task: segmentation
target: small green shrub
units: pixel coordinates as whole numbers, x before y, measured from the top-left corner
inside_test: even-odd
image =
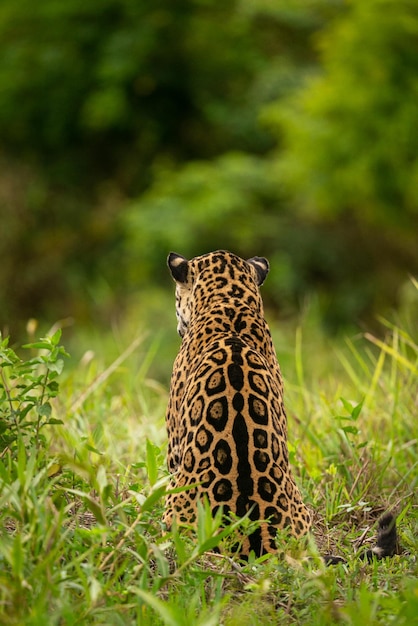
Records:
[[[15,460],[21,441],[26,450],[33,447],[38,451],[46,446],[46,440],[43,434],[45,426],[63,423],[52,416],[51,400],[57,396],[59,388],[57,377],[62,372],[64,365],[63,356],[68,356],[63,347],[59,345],[62,330],[58,329],[53,335],[45,337],[34,343],[26,344],[24,348],[32,351],[36,354],[27,360],[22,360],[9,345],[9,338],[2,340],[0,344],[0,456],[4,456],[8,452]]]

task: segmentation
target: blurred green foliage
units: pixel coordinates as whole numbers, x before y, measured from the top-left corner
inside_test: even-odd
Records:
[[[382,308],[398,303],[400,291],[409,274],[417,273],[418,179],[418,8],[413,0],[333,0],[227,0],[221,3],[210,0],[69,0],[3,1],[0,7],[0,218],[0,328],[31,317],[107,321],[122,310],[130,295],[169,282],[164,259],[170,248],[189,256],[225,246],[244,256],[267,255],[273,269],[264,293],[270,304],[286,312],[295,311],[308,293],[318,293],[325,320],[330,327],[366,319]]]
[[[372,0],[368,2],[355,0],[350,3],[350,13],[335,21],[332,27],[324,30],[318,40],[323,70],[320,75],[309,79],[302,90],[296,91],[285,106],[273,105],[265,117],[283,133],[285,147],[283,165],[287,180],[308,211],[333,215],[350,209],[364,221],[409,228],[416,223],[418,208],[416,193],[418,186],[418,5],[410,0]]]

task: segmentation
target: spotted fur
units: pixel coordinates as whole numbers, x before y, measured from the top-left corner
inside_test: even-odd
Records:
[[[222,506],[225,515],[232,513],[240,517],[248,514],[251,520],[262,520],[260,527],[242,542],[241,555],[246,557],[252,549],[257,555],[277,550],[275,539],[278,529],[288,528],[295,537],[305,535],[311,527],[311,516],[303,501],[289,464],[286,415],[283,400],[283,382],[268,326],[265,320],[259,288],[269,272],[269,262],[260,256],[245,260],[227,251],[218,251],[188,260],[174,252],[168,256],[168,265],[176,284],[176,313],[182,344],[174,364],[166,420],[168,435],[168,468],[172,475],[172,488],[188,486],[188,489],[167,495],[164,520],[169,528],[174,517],[182,524],[195,524],[197,511],[197,501],[206,497],[214,514]]]

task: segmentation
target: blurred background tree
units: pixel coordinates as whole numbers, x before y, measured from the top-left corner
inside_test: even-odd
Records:
[[[164,260],[170,249],[189,256],[225,246],[243,256],[266,255],[273,265],[264,293],[268,302],[283,313],[294,314],[307,294],[317,294],[326,325],[333,330],[347,323],[368,322],[386,307],[396,305],[409,273],[418,273],[417,227],[418,223],[418,8],[413,0],[336,0],[224,0],[90,0],[2,1],[0,8],[0,201],[0,327],[18,328],[30,317],[53,320],[71,315],[79,322],[107,323],[141,294],[139,306],[146,306],[144,295],[170,284]]]

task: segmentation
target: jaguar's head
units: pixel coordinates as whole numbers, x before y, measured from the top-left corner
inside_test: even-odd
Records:
[[[227,295],[233,297],[239,297],[244,288],[256,290],[264,282],[269,270],[269,264],[266,258],[260,257],[252,257],[246,261],[229,252],[221,250],[187,260],[184,256],[171,252],[168,256],[167,262],[172,276],[176,283],[176,314],[178,323],[177,329],[180,336],[184,337],[190,322],[193,309],[194,289],[198,283],[202,291],[207,290],[208,295]]]

